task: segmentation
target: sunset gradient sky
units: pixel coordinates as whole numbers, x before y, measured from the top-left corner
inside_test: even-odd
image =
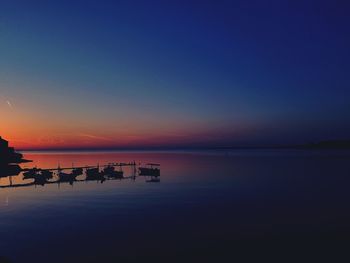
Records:
[[[0,0],[0,135],[20,149],[190,146],[224,146],[297,143],[329,139],[345,139],[350,133],[350,51],[349,5],[344,1],[91,1],[36,1]]]

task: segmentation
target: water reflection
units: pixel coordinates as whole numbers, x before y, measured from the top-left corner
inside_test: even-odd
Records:
[[[24,155],[33,160],[33,164],[22,165],[23,170],[35,166],[47,170],[54,167],[52,178],[47,172],[47,181],[53,182],[59,180],[57,168],[85,167],[71,187],[69,182],[44,184],[45,187],[18,187],[14,189],[0,189],[0,211],[1,255],[18,262],[183,262],[187,259],[191,262],[235,262],[238,256],[260,255],[264,252],[273,254],[279,251],[288,257],[298,252],[298,246],[313,247],[317,253],[330,250],[318,247],[319,241],[342,245],[341,237],[349,237],[349,207],[350,194],[348,190],[350,169],[349,165],[350,153],[270,152],[216,153],[115,152],[109,153],[33,153]],[[110,176],[118,177],[118,173],[106,177],[102,185],[99,180],[80,182],[86,178],[86,166],[99,166],[100,173],[106,168],[101,165],[117,161],[127,163],[134,160],[138,166],[155,161],[161,163],[162,184],[145,183],[145,179],[136,175],[136,180],[109,180]],[[33,178],[24,180],[22,171],[18,176],[12,176],[13,184],[33,182]],[[123,178],[132,175],[132,166],[123,166]],[[0,179],[2,185],[9,184],[9,177]],[[283,250],[282,244],[291,244],[290,249]],[[40,243],[40,257],[34,254]],[[72,249],[56,250],[63,245]],[[85,249],[90,246],[92,241],[95,249]],[[68,174],[72,174],[74,170],[63,170]],[[116,165],[115,172],[121,169]]]

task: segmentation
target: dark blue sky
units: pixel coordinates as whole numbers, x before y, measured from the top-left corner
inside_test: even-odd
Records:
[[[0,0],[0,95],[2,115],[12,119],[7,126],[0,129],[2,133],[8,134],[24,121],[22,113],[26,112],[30,119],[46,124],[46,128],[34,129],[31,133],[33,137],[42,132],[47,136],[69,140],[73,134],[88,133],[91,138],[106,138],[119,145],[115,138],[123,138],[122,142],[146,144],[155,141],[159,144],[233,144],[303,142],[325,139],[336,139],[347,138],[350,133],[350,51],[350,7],[345,1],[32,1]],[[107,122],[113,122],[106,131],[102,129]],[[6,108],[7,101],[11,102],[11,110]],[[128,134],[134,139],[127,138]]]

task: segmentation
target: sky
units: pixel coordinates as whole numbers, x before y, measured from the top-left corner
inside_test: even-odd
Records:
[[[22,149],[78,148],[233,146],[301,143],[332,139],[348,139],[350,132],[350,15],[350,5],[345,1],[232,1],[131,1],[90,1],[40,1],[0,0],[0,136],[10,140],[11,145]]]

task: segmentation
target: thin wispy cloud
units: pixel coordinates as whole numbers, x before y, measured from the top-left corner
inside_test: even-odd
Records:
[[[1,103],[6,103],[9,108],[13,109],[13,104],[9,101],[11,100],[9,100],[3,96],[0,96],[0,103],[3,104]]]
[[[6,100],[7,105],[12,109],[13,109],[13,107],[12,103],[8,100]]]
[[[108,141],[112,141],[112,139],[106,137],[98,136],[92,134],[80,133],[79,136],[82,137],[83,137],[91,139],[99,140]]]

